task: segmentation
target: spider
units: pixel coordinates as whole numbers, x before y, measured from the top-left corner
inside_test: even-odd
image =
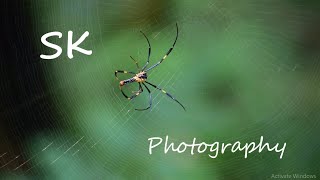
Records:
[[[145,34],[141,31],[140,31],[147,41],[149,47],[147,61],[145,65],[140,69],[138,62],[131,56],[129,57],[133,60],[137,67],[138,71],[138,73],[128,71],[120,70],[115,71],[115,75],[118,80],[118,78],[117,73],[122,73],[127,74],[127,73],[135,75],[133,77],[125,80],[121,80],[119,84],[120,91],[122,92],[123,96],[129,100],[132,100],[143,92],[143,87],[145,87],[149,94],[149,105],[147,108],[139,109],[136,108],[135,110],[142,111],[149,109],[152,105],[152,97],[151,92],[147,85],[147,84],[160,91],[165,94],[180,105],[184,110],[186,110],[184,106],[175,98],[170,94],[161,88],[147,81],[147,72],[151,70],[161,64],[167,57],[170,54],[174,47],[178,38],[178,26],[176,22],[176,37],[174,42],[172,46],[160,61],[148,68],[147,67],[149,63],[150,59],[151,51],[151,46],[149,40]],[[130,96],[130,97],[126,95],[122,89],[123,86],[130,83],[135,83],[133,82],[137,82],[139,86],[139,90],[132,93],[136,93]]]

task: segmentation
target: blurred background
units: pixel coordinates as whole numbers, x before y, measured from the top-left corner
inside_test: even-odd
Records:
[[[0,71],[0,177],[10,179],[90,179],[94,178],[109,179],[269,179],[274,174],[309,174],[319,176],[320,160],[319,146],[320,88],[319,80],[320,76],[320,4],[317,0],[305,1],[285,0],[281,1],[269,0],[254,1],[208,0],[195,1],[103,0],[54,1],[44,0],[24,1],[6,0],[1,2],[2,41]],[[148,138],[156,136],[163,137],[167,134],[173,142],[192,142],[193,138],[210,143],[217,141],[231,143],[239,140],[244,143],[253,141],[258,142],[261,135],[269,143],[288,143],[282,160],[276,153],[268,152],[250,154],[245,160],[242,152],[234,153],[228,152],[215,159],[209,158],[207,154],[171,153],[165,154],[160,148],[153,155],[148,154]],[[179,37],[175,48],[164,62],[149,73],[149,81],[163,88],[172,94],[186,106],[186,112],[176,103],[152,87],[153,105],[151,110],[140,112],[133,109],[148,106],[148,95],[145,91],[141,96],[130,102],[123,97],[118,87],[119,81],[114,78],[114,70],[136,71],[135,65],[129,56],[133,56],[142,67],[147,58],[148,47],[145,39],[139,31],[143,31],[150,39],[152,50],[150,64],[154,64],[162,58],[174,41],[177,21],[179,28]],[[67,58],[67,31],[73,30],[75,42],[86,30],[91,33],[79,47],[94,51],[90,57],[74,51],[74,59]],[[41,36],[51,31],[60,31],[63,35],[61,39],[55,37],[48,40],[64,48],[61,56],[54,60],[41,60],[39,54],[52,54],[56,52],[40,43]],[[138,85],[128,87],[127,92],[138,89]],[[121,74],[121,80],[130,77]]]

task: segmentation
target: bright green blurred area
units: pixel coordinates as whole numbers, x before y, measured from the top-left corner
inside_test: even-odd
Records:
[[[75,51],[73,60],[67,58],[65,45],[62,55],[59,59],[42,63],[47,75],[47,85],[52,92],[54,105],[62,118],[57,120],[60,128],[49,134],[44,133],[30,140],[30,157],[51,142],[55,142],[53,147],[40,153],[32,160],[37,166],[33,169],[34,173],[44,173],[48,179],[91,179],[95,177],[106,179],[144,179],[268,179],[273,174],[307,173],[319,175],[320,159],[318,139],[319,135],[319,52],[304,44],[309,39],[319,38],[319,34],[309,37],[309,32],[320,17],[318,3],[299,1],[187,1],[105,1],[98,0],[88,1],[46,1],[39,1],[33,17],[38,21],[39,35],[53,31],[61,31],[64,37],[56,41],[59,45],[67,43],[67,30],[73,30],[75,40],[86,31],[91,32],[81,47],[92,50],[93,54],[89,57]],[[253,154],[244,160],[243,154],[229,152],[214,159],[209,158],[206,154],[170,153],[166,155],[160,150],[152,155],[148,155],[149,137],[169,135],[177,143],[184,141],[189,142],[195,137],[200,141],[210,142],[219,141],[227,143],[237,141],[245,142],[258,141],[261,135],[270,143],[288,143],[284,157],[280,160],[276,154],[267,152]],[[137,58],[141,66],[146,62],[148,47],[146,41],[139,31],[141,30],[150,38],[152,49],[151,64],[156,63],[167,51],[175,39],[175,22],[179,25],[180,34],[175,48],[166,60],[149,74],[149,81],[164,88],[182,102],[187,108],[186,112],[177,104],[158,91],[152,88],[153,106],[150,111],[139,112],[133,109],[148,106],[148,97],[146,92],[134,101],[128,102],[119,91],[118,82],[113,75],[115,70],[137,71],[129,55]],[[40,45],[45,53],[49,48]],[[122,78],[130,78],[124,74]]]

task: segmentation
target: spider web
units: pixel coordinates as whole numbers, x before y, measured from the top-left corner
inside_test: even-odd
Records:
[[[81,46],[94,50],[90,57],[75,52],[75,58],[70,60],[65,57],[54,61],[41,63],[47,80],[48,94],[52,98],[53,110],[62,117],[55,120],[57,125],[30,138],[25,153],[16,155],[12,151],[0,152],[1,164],[0,168],[14,174],[27,176],[42,175],[48,178],[57,177],[61,179],[101,177],[128,178],[133,176],[146,177],[150,176],[165,177],[171,173],[181,173],[188,169],[197,175],[204,174],[214,178],[222,168],[230,169],[244,164],[240,157],[214,162],[183,156],[157,154],[148,156],[148,137],[170,135],[174,141],[189,139],[199,136],[203,139],[213,136],[229,141],[236,139],[247,140],[264,132],[289,125],[288,130],[271,137],[270,141],[283,141],[282,136],[289,137],[297,127],[302,127],[312,135],[319,126],[318,121],[313,123],[311,127],[302,122],[291,123],[286,118],[296,115],[296,118],[308,116],[315,108],[307,105],[319,104],[316,99],[305,104],[299,105],[306,98],[298,93],[307,85],[311,85],[319,79],[317,74],[304,77],[306,81],[299,82],[297,76],[307,70],[307,66],[293,56],[292,49],[304,47],[292,37],[298,37],[301,27],[307,24],[306,19],[312,14],[305,11],[297,11],[297,5],[285,8],[290,12],[287,18],[281,11],[287,4],[247,1],[246,7],[252,7],[250,12],[245,12],[241,4],[234,5],[229,1],[203,1],[196,5],[169,2],[169,7],[159,2],[137,1],[82,1],[76,3],[63,1],[56,3],[44,1],[32,7],[34,17],[39,23],[37,33],[42,34],[55,29],[63,32],[63,38],[56,43],[66,42],[67,30],[73,30],[75,39],[88,29],[90,35]],[[175,21],[179,24],[179,37],[174,50],[162,64],[149,73],[149,80],[172,94],[187,107],[188,114],[184,113],[176,103],[160,92],[150,87],[153,99],[152,109],[144,112],[135,111],[134,108],[148,106],[148,94],[146,90],[135,101],[127,101],[120,92],[114,76],[114,70],[136,71],[136,66],[128,56],[132,55],[143,66],[147,57],[148,46],[144,38],[138,31],[142,30],[148,37],[152,47],[150,65],[159,61],[171,46],[175,36]],[[289,21],[281,27],[271,28],[280,25],[271,20],[279,16]],[[255,167],[239,170],[238,174],[255,174]],[[249,108],[240,109],[253,102],[258,105],[251,112],[241,114]],[[243,84],[258,83],[260,87],[243,88],[238,82]],[[311,57],[314,68],[318,69],[317,56]],[[265,99],[261,96],[269,91],[273,93]],[[294,161],[287,161],[288,167],[294,167]],[[127,91],[139,90],[136,84]],[[257,164],[267,162],[263,159],[257,159]],[[301,138],[293,142],[301,143],[305,139]],[[15,162],[19,162],[12,168],[7,167]],[[230,130],[230,134],[225,133],[226,128]],[[288,52],[283,54],[279,49]],[[227,111],[232,107],[232,113]],[[51,118],[43,115],[44,119]],[[119,75],[124,78],[130,76]],[[287,93],[288,88],[293,90]],[[46,47],[41,47],[44,52]]]

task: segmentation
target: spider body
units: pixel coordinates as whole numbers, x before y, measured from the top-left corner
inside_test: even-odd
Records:
[[[122,86],[126,85],[126,84],[135,82],[142,83],[146,81],[147,79],[147,73],[144,71],[142,71],[140,72],[133,77],[125,80],[120,81],[119,85]]]
[[[174,42],[172,46],[160,61],[148,68],[146,67],[149,63],[151,52],[151,46],[149,41],[145,34],[141,31],[140,31],[146,39],[149,45],[148,58],[146,63],[141,70],[138,64],[138,63],[135,59],[130,56],[130,57],[135,63],[138,69],[138,73],[127,71],[119,70],[115,71],[115,75],[118,80],[118,73],[122,73],[127,74],[127,73],[135,75],[133,77],[125,80],[121,80],[119,84],[119,86],[120,90],[124,97],[128,99],[128,100],[132,100],[143,92],[143,87],[145,87],[149,94],[149,105],[147,108],[139,109],[135,109],[142,111],[142,110],[146,110],[150,108],[152,104],[152,99],[151,92],[147,85],[149,85],[165,94],[173,100],[176,101],[185,111],[185,107],[176,99],[170,94],[161,88],[147,81],[147,72],[152,69],[156,67],[160,64],[166,59],[173,49],[176,43],[178,36],[178,26],[176,23],[176,37]],[[127,96],[122,89],[123,86],[130,83],[134,83],[134,82],[138,83],[139,86],[139,90],[134,92],[134,94],[130,96]]]

